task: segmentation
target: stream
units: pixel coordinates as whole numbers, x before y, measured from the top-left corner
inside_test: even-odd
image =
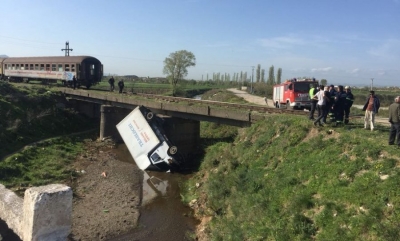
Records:
[[[151,171],[153,172],[145,171],[143,181],[143,189],[142,204],[140,210],[140,216],[137,228],[131,232],[112,239],[114,241],[140,241],[144,240],[161,241],[193,240],[194,233],[196,226],[199,222],[192,217],[192,210],[181,202],[180,191],[180,184],[191,176],[175,173],[170,173]],[[128,162],[136,165],[128,150],[124,144],[120,144],[114,150],[119,160]]]

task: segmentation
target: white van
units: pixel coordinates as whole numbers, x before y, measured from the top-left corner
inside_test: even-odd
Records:
[[[155,115],[147,108],[143,106],[138,106],[119,123],[116,126],[129,151],[140,169],[145,170],[149,170],[153,169],[167,171],[175,170],[179,168],[183,161],[182,157],[178,153],[177,147],[172,144],[165,134],[162,128],[163,119]]]

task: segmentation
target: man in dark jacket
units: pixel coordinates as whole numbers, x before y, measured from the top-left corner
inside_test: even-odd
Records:
[[[346,100],[346,94],[342,85],[339,85],[338,88],[338,92],[336,92],[335,101],[333,105],[333,107],[335,115],[335,119],[336,121],[335,126],[337,126],[343,124],[344,110],[344,108]]]
[[[114,86],[115,81],[113,77],[113,75],[109,80],[110,87],[110,91],[114,91],[115,85]]]
[[[354,97],[349,86],[346,86],[345,89],[346,95],[346,99],[344,107],[344,111],[345,117],[344,123],[347,124],[349,123],[349,117],[350,109],[353,104],[354,100]]]
[[[393,102],[389,107],[389,121],[391,125],[389,137],[389,145],[394,145],[395,143],[396,138],[397,140],[396,146],[397,145],[400,149],[400,96],[396,96],[394,104]]]
[[[124,85],[124,81],[122,79],[118,82],[119,92],[120,93],[124,92],[123,91]]]
[[[335,113],[333,107],[335,101],[336,91],[334,87],[334,85],[330,84],[328,92],[329,90],[330,101],[328,106],[327,104],[329,118],[330,122],[331,123],[335,123]]]
[[[380,102],[377,96],[375,96],[375,92],[371,90],[370,92],[370,96],[367,99],[365,104],[363,108],[363,111],[365,111],[364,125],[364,129],[368,129],[370,128],[372,132],[374,130],[375,116],[377,114],[380,107]]]

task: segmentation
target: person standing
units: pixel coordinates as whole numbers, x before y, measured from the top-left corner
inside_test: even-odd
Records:
[[[75,90],[76,89],[77,81],[75,74],[73,77],[73,89]]]
[[[109,80],[110,87],[110,91],[114,91],[115,85],[114,86],[115,81],[113,77],[113,75]]]
[[[349,123],[349,119],[350,109],[353,104],[354,100],[354,97],[349,86],[346,86],[345,89],[346,95],[346,99],[344,107],[344,111],[345,117],[344,123],[347,124]]]
[[[334,85],[331,84],[329,87],[329,91],[330,101],[328,107],[328,113],[330,121],[330,123],[334,123],[336,122],[335,117],[335,113],[333,107],[335,101],[336,91]]]
[[[124,85],[124,81],[122,79],[118,82],[119,92],[120,93],[124,92],[123,91]]]
[[[321,122],[326,115],[327,111],[326,106],[326,99],[325,95],[324,86],[322,85],[320,85],[319,89],[321,90],[313,97],[317,97],[318,99],[317,105],[318,115],[317,119],[314,121],[314,125],[315,127],[318,123],[319,126],[323,126]]]
[[[389,107],[389,121],[391,125],[390,129],[389,140],[389,145],[394,145],[395,143],[396,138],[397,140],[396,146],[397,145],[400,149],[400,96],[396,96],[394,104],[393,102]]]
[[[324,95],[326,107],[326,111],[324,116],[322,120],[323,122],[323,124],[327,124],[326,120],[327,120],[328,113],[330,110],[332,105],[331,101],[332,103],[330,96],[329,88],[330,87],[326,86],[324,88]]]
[[[363,108],[363,111],[365,111],[364,125],[364,129],[369,129],[370,127],[371,131],[373,131],[375,126],[374,127],[375,121],[375,115],[377,114],[380,107],[380,102],[378,97],[376,95],[375,97],[375,92],[371,90],[370,92],[370,96],[367,99],[365,104]]]
[[[333,125],[337,126],[343,124],[344,110],[345,103],[346,99],[346,94],[342,85],[339,85],[338,88],[338,92],[336,92],[335,101],[333,105],[334,112],[335,116],[336,123]]]
[[[314,115],[316,107],[318,100],[315,96],[318,92],[318,91],[314,84],[311,87],[310,91],[309,89],[309,97],[311,101],[311,107],[309,115],[309,119],[312,120],[314,120]]]

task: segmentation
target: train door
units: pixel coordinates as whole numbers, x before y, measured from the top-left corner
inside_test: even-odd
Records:
[[[81,66],[78,62],[78,64],[76,64],[76,76],[78,80],[81,79]]]

